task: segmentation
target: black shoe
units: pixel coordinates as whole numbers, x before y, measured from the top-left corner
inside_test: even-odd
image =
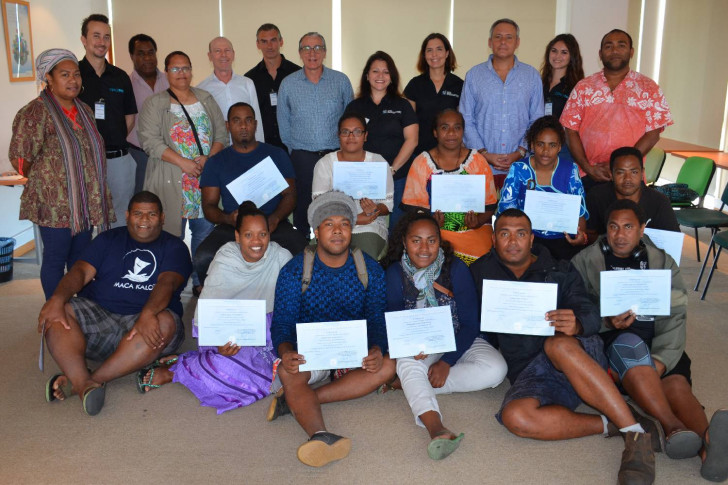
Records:
[[[273,397],[272,401],[269,407],[266,419],[269,423],[274,420],[283,415],[290,414],[292,413],[286,402],[283,388],[281,388]]]
[[[300,461],[305,464],[314,467],[321,467],[331,462],[345,458],[349,454],[351,447],[351,443],[350,439],[336,435],[332,433],[322,431],[316,433],[305,443],[298,447],[297,456]]]

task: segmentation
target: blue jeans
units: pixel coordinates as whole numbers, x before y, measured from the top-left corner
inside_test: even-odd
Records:
[[[399,179],[394,180],[393,209],[389,217],[389,233],[391,234],[397,222],[402,216],[404,212],[400,207],[407,180],[407,176]]]
[[[47,301],[51,296],[67,270],[79,259],[92,238],[92,230],[84,231],[72,236],[69,228],[55,228],[39,226],[43,247],[43,259],[40,274],[41,285]]]
[[[183,218],[182,221],[181,234],[180,238],[185,239],[185,233],[186,225],[189,224],[191,235],[191,252],[193,259],[197,249],[205,238],[211,233],[215,226],[204,218],[188,219]],[[196,272],[192,272],[192,276],[193,286],[200,286],[200,281]]]

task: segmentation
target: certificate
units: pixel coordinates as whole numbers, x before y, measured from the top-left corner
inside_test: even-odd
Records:
[[[481,322],[481,330],[490,332],[545,336],[554,335],[554,329],[546,319],[546,313],[557,309],[557,295],[558,285],[554,283],[539,283],[493,280],[483,279]]]
[[[246,200],[252,201],[259,208],[288,187],[288,184],[276,166],[272,159],[268,156],[263,160],[228,184],[226,187],[239,205]]]
[[[351,321],[308,323],[296,323],[298,353],[303,355],[306,363],[299,366],[299,371],[325,370],[343,368],[360,368],[363,360],[368,354],[366,319]]]
[[[546,192],[534,190],[526,190],[524,210],[531,220],[533,229],[544,231],[573,234],[577,234],[582,197],[578,195]]]
[[[445,212],[466,212],[473,211],[477,213],[485,212],[485,175],[433,175],[431,178],[431,211],[434,212],[438,210]]]
[[[386,192],[387,172],[390,166],[385,162],[335,162],[333,165],[333,189],[341,191],[355,199],[367,198],[371,199],[380,200],[386,198]]]
[[[671,281],[671,270],[615,270],[615,271],[600,271],[600,308],[602,317],[619,315],[631,309],[635,314],[653,316],[670,315]]]
[[[678,265],[680,264],[681,255],[683,246],[684,233],[677,231],[669,231],[650,228],[645,228],[644,234],[647,235],[658,248],[662,249],[673,258]]]
[[[229,342],[241,346],[266,346],[266,300],[199,299],[198,304],[198,342],[200,346],[221,346]]]
[[[420,353],[429,354],[445,353],[456,350],[455,338],[451,310],[449,305],[429,308],[415,309],[385,313],[390,358],[396,358],[414,356]]]

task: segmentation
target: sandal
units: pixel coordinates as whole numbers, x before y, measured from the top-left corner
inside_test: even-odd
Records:
[[[54,395],[56,390],[60,390],[64,395],[64,399],[72,395],[72,384],[68,378],[66,378],[66,384],[62,385],[57,388],[53,388],[55,383],[60,377],[66,377],[62,372],[51,377],[46,383],[45,394],[46,402],[51,402],[57,400],[61,400]]]
[[[713,414],[708,430],[708,436],[709,442],[705,442],[706,457],[701,467],[701,476],[707,480],[717,482],[725,481],[728,477],[728,409],[720,409]]]
[[[389,381],[381,385],[377,390],[377,394],[384,394],[390,391],[395,391],[402,388],[400,382],[396,388],[394,384],[399,381],[399,377],[396,373],[393,378]]]
[[[90,416],[94,416],[98,414],[103,407],[105,399],[105,383],[100,386],[90,386],[83,391],[83,408],[85,413]]]
[[[169,367],[178,361],[178,355],[163,357],[155,361],[150,365],[139,370],[137,374],[137,388],[138,392],[143,394],[147,392],[146,389],[156,389],[161,387],[161,385],[152,384],[154,375],[155,369],[159,367]],[[148,373],[150,373],[148,382],[144,382],[145,378]]]
[[[464,437],[464,433],[460,433],[455,439],[445,438],[436,438],[430,441],[427,448],[428,456],[434,460],[442,460],[454,452],[458,448],[461,441]]]

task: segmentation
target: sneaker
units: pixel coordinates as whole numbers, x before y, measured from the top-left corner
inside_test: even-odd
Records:
[[[297,455],[298,459],[303,463],[309,466],[316,467],[320,467],[332,462],[345,458],[349,454],[351,447],[351,440],[325,431],[321,431],[316,433],[305,443],[298,448]]]
[[[286,402],[283,387],[276,392],[273,397],[271,404],[270,404],[266,418],[268,422],[272,421],[283,415],[290,414],[292,413]]]
[[[618,484],[623,485],[649,485],[654,482],[655,474],[655,460],[649,433],[626,432],[624,436],[625,440],[625,448],[622,455],[621,465],[618,475]]]

